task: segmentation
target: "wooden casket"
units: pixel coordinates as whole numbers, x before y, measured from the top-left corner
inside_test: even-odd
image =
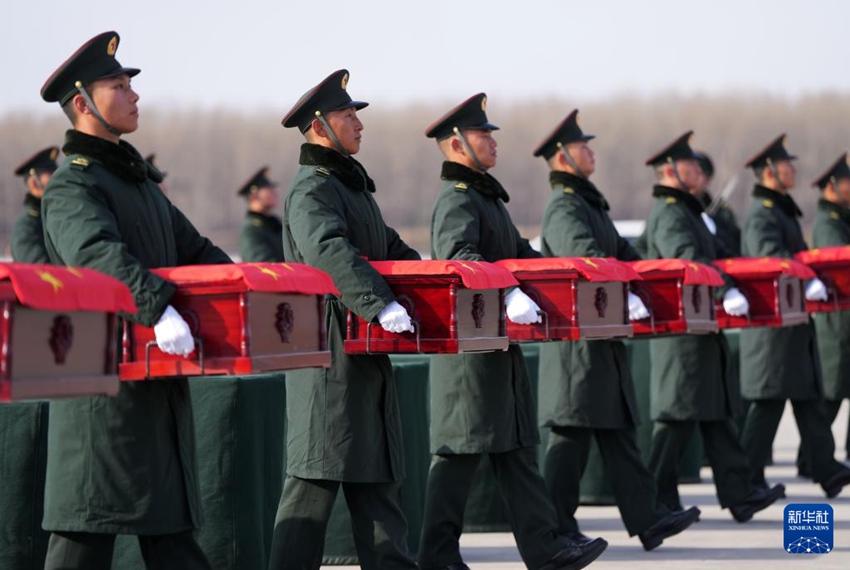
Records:
[[[505,328],[504,289],[518,284],[509,271],[486,262],[424,260],[420,261],[392,261],[372,262],[372,266],[384,277],[393,292],[398,303],[405,307],[413,322],[415,332],[391,333],[386,331],[376,322],[367,322],[360,316],[348,310],[344,351],[349,354],[384,353],[456,353],[507,350],[509,343]]]
[[[834,246],[804,251],[796,254],[795,259],[805,264],[816,273],[818,278],[825,284],[829,295],[827,301],[806,301],[807,312],[826,312],[850,310],[850,246]]]
[[[627,296],[629,281],[641,278],[629,266],[612,258],[537,258],[502,260],[495,264],[512,272],[522,290],[540,307],[541,323],[521,325],[507,320],[507,331],[510,341],[519,343],[528,342],[616,338],[632,337],[632,328],[629,323]]]
[[[736,286],[748,300],[750,309],[748,315],[736,317],[729,315],[723,310],[722,302],[717,301],[717,318],[720,328],[777,327],[800,325],[808,321],[809,316],[806,310],[805,294],[805,281],[815,277],[815,273],[804,264],[790,259],[764,257],[766,258],[734,258],[715,261],[715,265],[731,277],[735,282]]]
[[[324,295],[337,293],[330,276],[315,268],[296,263],[245,263],[218,265],[201,265],[156,269],[152,272],[178,285],[171,304],[189,325],[196,342],[196,350],[187,357],[165,354],[158,349],[153,328],[125,321],[119,370],[121,380],[138,380],[187,376],[242,375],[311,367],[329,367],[331,359],[324,327]]]
[[[130,290],[120,281],[90,269],[16,263],[0,263],[0,402],[35,399],[99,395],[117,395],[119,388],[117,369],[117,312],[132,314],[136,309]]]
[[[683,334],[702,334],[718,332],[718,324],[715,318],[714,287],[722,286],[724,282],[717,270],[707,265],[687,260],[675,259],[657,259],[629,262],[630,266],[639,273],[643,280],[632,282],[632,291],[643,301],[650,313],[650,317],[639,321],[631,321],[635,336],[653,336]]]

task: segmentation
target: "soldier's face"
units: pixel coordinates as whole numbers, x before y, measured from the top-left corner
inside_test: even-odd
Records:
[[[278,202],[278,194],[275,187],[265,187],[257,190],[257,199],[260,200],[263,206],[267,210],[273,210],[277,208]]]
[[[339,140],[344,149],[352,155],[356,154],[359,150],[361,142],[361,133],[363,126],[357,115],[355,108],[351,108],[328,112],[325,117],[329,125],[332,129]]]
[[[850,178],[840,178],[837,183],[837,193],[840,200],[845,206],[850,206]]]
[[[467,130],[463,133],[471,150],[473,151],[481,164],[486,169],[493,168],[497,162],[497,144],[492,135],[492,131],[486,130]]]
[[[130,76],[123,74],[116,77],[94,81],[89,86],[92,100],[108,124],[123,134],[131,133],[137,130],[139,116],[137,103],[140,98],[131,87]]]
[[[595,154],[586,142],[581,141],[568,144],[566,148],[570,155],[583,173],[587,176],[589,176],[595,172]]]
[[[691,189],[692,192],[700,196],[705,190],[708,183],[708,178],[702,169],[698,167],[696,170],[694,178],[694,185]]]
[[[776,163],[776,169],[779,181],[785,189],[789,189],[794,187],[796,179],[796,169],[791,161],[784,160]]]
[[[27,186],[30,193],[37,197],[42,197],[45,189],[51,177],[52,173],[48,172],[41,172],[27,179]],[[36,177],[38,181],[36,185]]]
[[[675,162],[675,166],[682,183],[686,186],[685,190],[689,190],[695,187],[697,175],[699,168],[696,160],[684,159],[686,160],[679,160]]]

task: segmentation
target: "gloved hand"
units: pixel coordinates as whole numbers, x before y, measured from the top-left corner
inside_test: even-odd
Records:
[[[396,301],[391,301],[378,315],[378,320],[385,331],[395,333],[410,332],[414,331],[410,317],[406,309]]]
[[[828,292],[826,287],[820,279],[814,278],[808,282],[805,292],[805,298],[809,301],[826,301],[828,298]]]
[[[194,350],[195,346],[193,337],[188,325],[178,312],[170,305],[168,305],[160,318],[154,326],[154,332],[158,348],[166,354],[187,356]]]
[[[732,287],[726,291],[723,300],[723,307],[725,312],[732,316],[745,316],[749,311],[749,304],[745,296],[741,293],[739,289]]]
[[[629,291],[628,296],[628,301],[629,319],[633,321],[645,319],[649,317],[650,313],[641,299],[635,294]]]
[[[704,223],[709,230],[712,235],[716,235],[717,231],[717,227],[715,221],[705,212],[701,212],[701,217]]]
[[[506,313],[509,320],[517,324],[528,324],[539,323],[543,320],[538,312],[540,308],[534,301],[518,288],[514,288],[505,298],[506,308]]]

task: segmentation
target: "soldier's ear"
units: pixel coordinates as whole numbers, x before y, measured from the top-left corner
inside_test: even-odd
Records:
[[[316,117],[311,123],[311,127],[312,131],[317,135],[315,136],[323,137],[327,137],[327,133],[321,121]]]
[[[458,153],[463,153],[465,149],[458,137],[454,136],[451,140],[451,148],[453,152]]]

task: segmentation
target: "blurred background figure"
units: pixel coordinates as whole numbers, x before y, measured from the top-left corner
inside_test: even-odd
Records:
[[[281,219],[274,213],[278,206],[277,184],[268,179],[268,167],[263,167],[241,186],[236,195],[245,198],[248,208],[240,234],[239,245],[240,256],[243,262],[284,262]]]
[[[34,263],[48,263],[49,259],[44,245],[43,230],[41,215],[41,202],[44,191],[51,176],[57,169],[56,159],[60,149],[54,145],[40,151],[19,165],[14,172],[15,176],[21,177],[25,182],[27,190],[24,201],[25,210],[16,221],[12,231],[11,242],[11,249],[13,260],[21,262]]]

